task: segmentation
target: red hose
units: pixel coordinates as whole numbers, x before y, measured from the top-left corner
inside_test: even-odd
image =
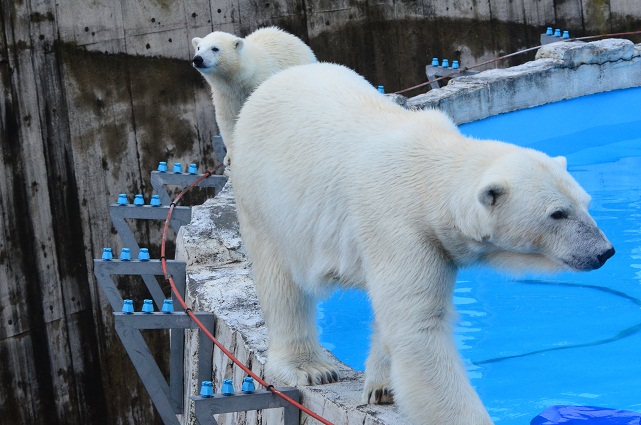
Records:
[[[180,193],[176,196],[170,206],[164,226],[162,234],[161,245],[161,254],[160,258],[163,272],[165,277],[165,281],[169,282],[174,295],[187,314],[207,337],[228,357],[248,375],[274,394],[282,398],[302,411],[313,418],[326,425],[334,425],[328,421],[278,390],[253,372],[239,360],[217,340],[214,336],[202,323],[188,306],[178,291],[172,276],[168,274],[165,252],[166,240],[167,233],[171,217],[175,206],[183,195],[200,182],[214,173],[220,166],[205,173],[193,182]]]

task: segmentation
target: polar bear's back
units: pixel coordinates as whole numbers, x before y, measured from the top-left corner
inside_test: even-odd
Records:
[[[261,157],[290,168],[291,161],[313,158],[323,161],[341,162],[345,157],[372,155],[359,163],[374,167],[384,167],[394,159],[384,157],[391,151],[397,151],[427,134],[435,135],[442,131],[458,133],[457,129],[445,115],[437,111],[409,111],[382,94],[361,76],[344,66],[327,63],[315,63],[290,68],[275,75],[262,84],[250,97],[239,115],[235,137],[242,141],[237,148],[245,158]],[[378,163],[379,158],[386,161]]]
[[[299,137],[308,142],[322,138],[326,144],[335,139],[345,140],[346,133],[368,133],[374,124],[393,115],[403,115],[406,111],[380,93],[361,76],[343,66],[325,63],[316,63],[289,68],[270,78],[257,89],[250,97],[247,105],[241,111],[237,128],[237,136],[247,140],[268,137],[272,134],[287,137]],[[253,150],[259,142],[249,142],[245,148]],[[270,134],[263,134],[264,129],[269,129]]]
[[[256,49],[258,54],[262,55],[262,61],[273,61],[274,63],[270,65],[266,63],[260,63],[261,67],[268,68],[273,72],[277,72],[288,67],[316,62],[316,58],[312,50],[297,37],[276,27],[267,27],[256,30],[245,38],[246,42]]]

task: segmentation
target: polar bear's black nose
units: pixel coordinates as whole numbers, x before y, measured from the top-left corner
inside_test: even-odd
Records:
[[[202,57],[200,55],[196,55],[193,59],[193,65],[196,67],[202,67],[204,61]]]
[[[612,247],[606,251],[598,256],[598,260],[601,264],[602,265],[610,258],[615,254],[615,251],[613,247]]]

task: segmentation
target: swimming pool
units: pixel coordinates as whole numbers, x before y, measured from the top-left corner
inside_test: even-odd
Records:
[[[641,411],[641,87],[581,97],[497,116],[460,126],[463,133],[474,137],[501,140],[540,150],[552,156],[563,155],[567,157],[569,171],[593,198],[590,212],[616,248],[617,254],[601,269],[587,273],[566,273],[550,276],[527,275],[516,279],[482,268],[463,270],[458,276],[454,302],[460,317],[456,333],[459,350],[467,366],[469,377],[495,422],[502,425],[523,425],[547,407],[558,404],[588,405]],[[368,349],[372,313],[364,291],[340,291],[319,305],[318,323],[322,343],[340,359],[355,369],[363,371]]]

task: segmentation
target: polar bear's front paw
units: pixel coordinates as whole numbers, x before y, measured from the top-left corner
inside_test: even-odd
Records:
[[[325,384],[329,383],[338,382],[340,378],[338,369],[333,364],[319,359],[307,361],[294,360],[275,357],[273,358],[268,358],[267,367],[267,373],[277,380],[285,383],[289,385],[299,386]]]
[[[366,380],[363,395],[363,401],[369,404],[390,404],[394,403],[393,392],[388,382],[382,382],[376,383]]]

